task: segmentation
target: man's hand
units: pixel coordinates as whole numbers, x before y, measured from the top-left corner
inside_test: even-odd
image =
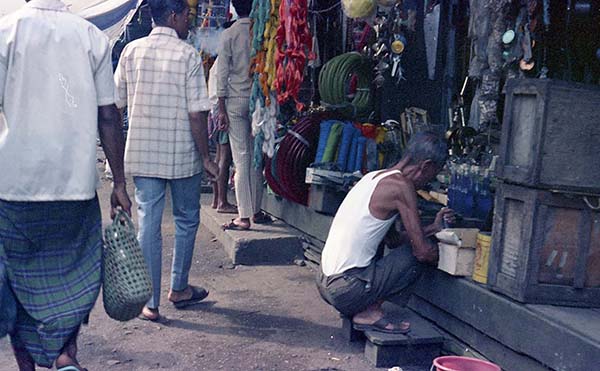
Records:
[[[434,230],[435,229],[434,233],[436,233],[444,229],[444,224],[447,223],[451,224],[455,222],[456,220],[455,212],[451,209],[446,207],[443,207],[437,214],[435,220],[433,224],[435,226]]]
[[[118,206],[120,207],[131,217],[131,203],[130,199],[126,190],[125,183],[118,183],[113,185],[113,190],[111,196],[111,219],[115,218]]]
[[[218,107],[219,113],[217,118],[218,128],[219,130],[224,131],[228,131],[230,123],[229,118],[227,113],[226,102],[226,98],[224,97],[219,97],[218,100]]]
[[[219,110],[218,119],[218,129],[221,131],[228,131],[230,123],[229,120],[227,113],[224,109]]]
[[[434,265],[436,265],[439,259],[439,250],[437,246],[433,244],[430,243],[428,248],[423,250],[419,252],[418,257],[416,254],[415,256],[419,262],[426,263]]]
[[[219,174],[219,169],[217,164],[209,158],[204,158],[203,161],[203,166],[205,170],[208,174],[208,176],[211,181],[215,181],[218,178]]]

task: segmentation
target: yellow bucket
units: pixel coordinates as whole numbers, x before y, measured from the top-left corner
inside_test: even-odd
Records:
[[[491,236],[489,233],[481,232],[477,234],[476,247],[476,254],[474,264],[474,268],[472,276],[472,280],[485,284],[487,284],[489,258],[491,242]]]

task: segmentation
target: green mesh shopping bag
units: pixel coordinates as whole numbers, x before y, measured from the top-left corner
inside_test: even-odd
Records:
[[[103,266],[103,302],[106,313],[112,318],[119,321],[127,321],[137,317],[152,294],[152,286],[147,266],[137,239],[134,226],[129,216],[123,210],[118,210],[117,214],[111,225],[107,226],[104,231]]]

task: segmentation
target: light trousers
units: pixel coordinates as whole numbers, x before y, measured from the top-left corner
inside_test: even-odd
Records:
[[[251,126],[249,112],[249,98],[228,98],[226,101],[226,108],[230,123],[229,128],[229,137],[232,153],[232,157],[235,168],[235,175],[234,180],[237,205],[240,218],[250,218],[261,210],[263,186],[264,179],[263,178],[262,169],[256,169],[253,164],[254,148],[254,139],[251,132]]]
[[[160,303],[162,256],[162,240],[161,227],[165,201],[166,185],[170,184],[173,214],[176,230],[171,275],[171,290],[180,291],[187,288],[197,231],[199,226],[200,216],[201,173],[191,177],[179,179],[167,179],[143,177],[134,177],[136,201],[138,205],[138,222],[139,226],[138,237],[144,257],[149,269],[153,287],[153,294],[147,306],[153,309],[158,308]]]

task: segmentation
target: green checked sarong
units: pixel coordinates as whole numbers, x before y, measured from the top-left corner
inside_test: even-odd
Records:
[[[101,286],[101,256],[102,252],[101,219],[98,198],[88,201],[44,202],[14,202],[0,201],[0,265],[6,276],[0,282],[9,288],[0,292],[12,294],[17,311],[12,328],[10,335],[14,346],[26,349],[39,366],[51,367],[67,341],[76,333],[94,306]]]

